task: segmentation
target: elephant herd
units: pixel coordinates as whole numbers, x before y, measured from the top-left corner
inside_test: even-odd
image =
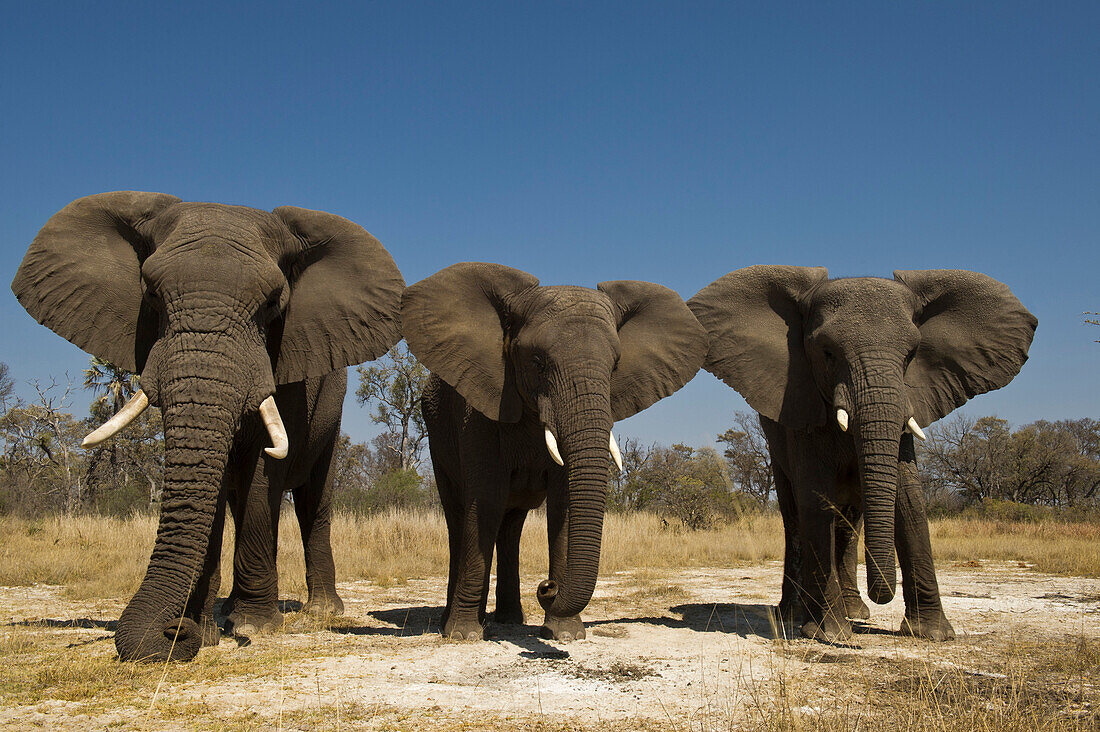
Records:
[[[225,631],[246,636],[280,623],[275,560],[279,511],[285,491],[292,491],[305,551],[309,612],[341,613],[331,546],[331,457],[339,434],[347,366],[379,358],[401,339],[432,374],[421,402],[449,538],[450,568],[442,631],[447,638],[483,638],[492,558],[497,554],[496,623],[522,623],[518,560],[520,536],[527,512],[547,502],[550,574],[537,588],[545,637],[562,640],[585,637],[581,613],[591,599],[598,573],[610,461],[622,463],[611,426],[678,390],[704,367],[742,395],[759,415],[768,442],[786,537],[781,613],[800,622],[803,636],[831,643],[851,635],[850,620],[869,617],[855,582],[859,528],[865,535],[868,595],[883,604],[896,593],[895,553],[901,568],[905,615],[900,632],[943,641],[955,635],[940,603],[912,438],[973,396],[1008,384],[1025,362],[1037,321],[1000,281],[962,270],[895,271],[893,280],[869,277],[830,279],[824,268],[754,265],[725,274],[686,302],[662,285],[635,281],[601,282],[597,287],[543,286],[530,274],[498,264],[456,263],[408,287],[385,248],[359,225],[335,215],[288,206],[270,212],[141,192],[110,192],[77,199],[50,218],[32,242],[11,287],[33,318],[89,353],[140,374],[141,389],[126,407],[84,441],[91,446],[110,438],[151,404],[162,409],[165,445],[164,490],[156,539],[144,579],[118,621],[115,642],[121,660],[187,660],[222,637],[214,616],[226,508],[235,526],[234,567]]]

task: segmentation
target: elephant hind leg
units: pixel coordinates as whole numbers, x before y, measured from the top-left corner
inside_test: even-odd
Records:
[[[519,567],[519,553],[521,533],[527,513],[527,509],[512,509],[505,514],[497,540],[497,572],[496,605],[494,619],[496,623],[523,625],[525,620],[520,600]]]

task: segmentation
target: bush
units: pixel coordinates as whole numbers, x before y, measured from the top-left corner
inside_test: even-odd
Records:
[[[347,487],[335,496],[334,502],[337,507],[359,514],[368,514],[389,509],[415,509],[429,507],[436,502],[435,494],[415,470],[403,470],[397,469],[384,474],[371,484],[360,483]]]

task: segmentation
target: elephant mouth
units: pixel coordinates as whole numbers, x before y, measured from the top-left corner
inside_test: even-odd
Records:
[[[120,411],[98,428],[86,436],[80,445],[84,448],[94,447],[109,439],[126,428],[148,408],[150,402],[144,391],[139,389]],[[260,404],[259,411],[264,425],[272,442],[272,446],[265,448],[265,453],[276,459],[282,459],[287,456],[289,449],[288,435],[273,396],[268,396]]]
[[[544,425],[544,438],[547,449],[551,457],[556,464],[564,467],[565,464],[558,447],[557,440],[549,426]],[[609,452],[619,471],[623,471],[622,454],[613,433],[609,431]]]

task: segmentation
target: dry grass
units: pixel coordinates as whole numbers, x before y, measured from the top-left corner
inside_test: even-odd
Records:
[[[31,520],[0,517],[0,586],[24,586],[39,583],[65,586],[72,599],[130,597],[141,580],[156,531],[156,519],[145,515],[124,519],[84,516]],[[651,514],[607,515],[600,571],[605,574],[626,570],[663,570],[692,567],[729,566],[783,558],[782,523],[777,515],[746,516],[737,521],[702,531],[686,531]],[[400,584],[409,579],[446,575],[448,563],[446,529],[441,513],[392,510],[367,517],[344,513],[336,515],[333,531],[335,558],[340,580],[368,579],[384,585]],[[1026,562],[1040,572],[1100,578],[1100,525],[1081,523],[1013,523],[1000,521],[946,519],[932,522],[933,544],[938,560],[952,562],[982,559]],[[304,567],[298,528],[292,511],[285,511],[280,529],[279,579],[284,595],[304,598]],[[525,574],[544,574],[547,570],[546,527],[541,513],[531,514],[523,535],[521,566]],[[228,590],[232,575],[232,528],[227,526],[223,559],[223,592]]]
[[[99,630],[73,631],[45,625],[13,623],[0,631],[0,712],[31,707],[45,715],[40,723],[135,729],[181,728],[226,730],[362,728],[396,730],[666,730],[832,730],[836,729],[1084,731],[1100,729],[1100,646],[1095,637],[982,636],[942,646],[898,640],[899,652],[871,653],[867,649],[830,647],[802,642],[772,641],[761,672],[743,675],[719,696],[723,701],[684,717],[593,722],[531,715],[473,716],[458,709],[411,710],[318,694],[317,704],[284,713],[264,707],[228,711],[193,690],[260,681],[279,690],[296,662],[357,654],[363,647],[327,632],[271,637],[250,647],[207,649],[189,664],[147,665],[118,663],[109,635]],[[156,529],[154,518],[138,516],[127,520],[85,517],[29,521],[0,518],[0,585],[57,584],[73,599],[128,598],[141,579]],[[686,532],[651,515],[613,516],[607,518],[602,571],[636,570],[621,580],[624,608],[652,600],[664,608],[690,596],[690,586],[673,575],[680,568],[735,565],[782,558],[782,525],[775,515],[751,517],[706,531]],[[445,576],[447,563],[446,525],[437,513],[392,511],[367,518],[340,514],[334,528],[336,561],[342,580],[365,579],[399,587],[406,579]],[[942,563],[983,559],[1027,562],[1042,571],[1100,577],[1100,526],[941,519],[933,524],[933,542]],[[281,526],[279,566],[284,597],[305,595],[299,535],[290,511]],[[540,575],[546,568],[545,521],[533,514],[525,531],[522,562],[526,574]],[[646,666],[588,669],[611,684],[645,675]],[[227,552],[223,571],[230,577],[231,562]]]

